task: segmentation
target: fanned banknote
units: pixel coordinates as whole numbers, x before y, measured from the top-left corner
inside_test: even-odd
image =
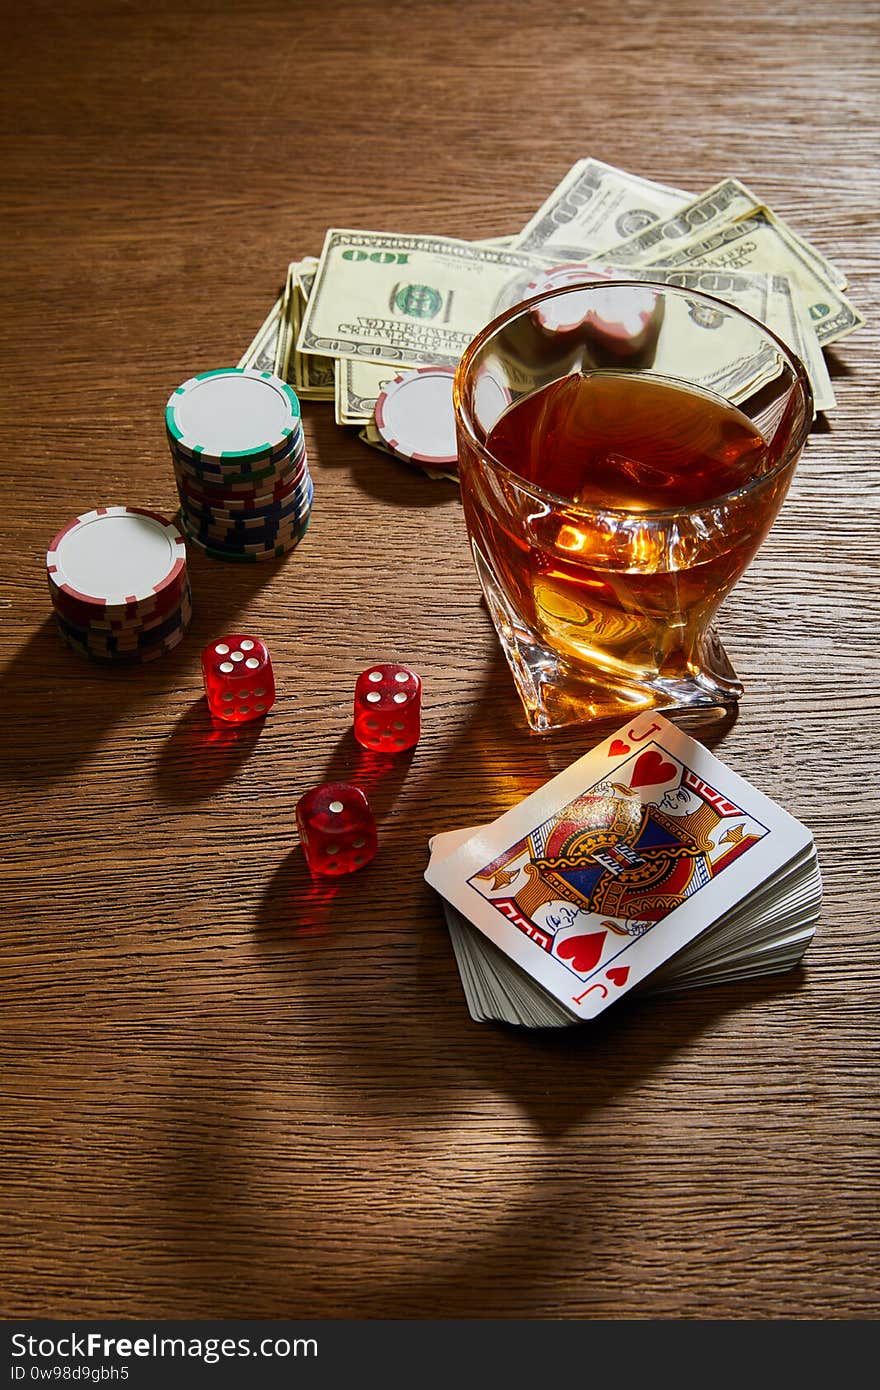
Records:
[[[526,253],[449,238],[331,228],[328,232],[296,346],[299,353],[342,358],[349,357],[419,365],[455,364],[477,331],[505,307],[505,293],[514,281],[525,284],[547,263]]]
[[[837,341],[864,324],[864,318],[843,294],[802,253],[799,246],[788,238],[780,225],[767,209],[759,208],[752,214],[684,244],[677,250],[665,254],[653,264],[674,268],[688,266],[761,271],[788,276],[795,291],[805,306],[820,343],[824,346]]]
[[[238,368],[251,368],[262,371],[274,371],[278,352],[278,341],[281,327],[284,292],[276,300],[248,348],[237,363]]]
[[[620,266],[650,264],[662,258],[670,251],[693,240],[706,238],[711,232],[763,209],[769,211],[762,200],[737,179],[725,178],[666,218],[646,226],[608,250],[608,258]],[[820,276],[829,280],[839,290],[846,289],[847,277],[816,248],[775,215],[771,214],[784,237],[796,245],[804,259],[811,264]]]
[[[335,393],[335,376],[333,362],[321,357],[303,358],[296,349],[296,342],[317,261],[313,258],[290,263],[283,297],[275,373],[293,386],[301,398],[315,400],[333,400]]]
[[[804,239],[798,236],[738,180],[726,178],[665,221],[656,223],[609,250],[605,258],[621,268],[633,269],[650,265],[715,267],[722,269],[757,271],[788,276],[823,345],[840,339],[865,322],[843,293],[844,274]]]
[[[297,346],[305,353],[331,350],[340,358],[336,401],[340,417],[362,422],[373,390],[378,397],[381,379],[372,363],[360,372],[360,387],[347,394],[354,381],[345,364],[368,356],[397,357],[396,365],[453,365],[467,343],[501,308],[524,297],[523,276],[535,276],[548,268],[542,258],[486,249],[450,239],[406,237],[379,233],[336,230],[330,231]],[[778,331],[804,357],[812,356],[817,378],[813,388],[826,405],[834,399],[820,353],[806,351],[807,332],[784,302],[787,286],[773,289],[768,275],[741,275],[697,268],[687,277],[661,266],[627,270],[603,263],[602,268],[628,278],[680,284],[718,295]],[[752,334],[744,324],[741,350],[734,334],[716,335],[707,319],[704,340],[691,368],[695,382],[737,401],[756,388],[776,360],[768,345],[760,362],[754,358]],[[671,303],[670,312],[688,314],[687,306]],[[667,343],[675,337],[667,330]]]
[[[568,248],[576,248],[581,255],[601,256],[611,247],[672,214],[692,200],[692,194],[630,174],[594,159],[586,159],[576,163],[534,216],[513,240],[513,245],[521,250],[555,254],[561,249],[565,259]]]
[[[320,258],[303,257],[289,265],[285,286],[238,365],[278,371],[305,399],[334,400],[338,423],[361,426],[365,441],[388,452],[373,422],[376,399],[396,372],[424,365],[455,365],[466,346],[488,321],[529,296],[536,279],[560,263],[599,264],[621,278],[676,284],[725,300],[765,323],[802,359],[810,377],[817,410],[829,411],[836,401],[821,347],[846,336],[865,321],[843,293],[847,277],[830,259],[765,205],[761,197],[736,178],[726,177],[699,195],[587,158],[578,160],[519,232],[475,241],[440,236],[330,229]],[[693,375],[704,384],[740,400],[772,371],[772,351],[761,362],[718,351],[707,314],[705,349]]]

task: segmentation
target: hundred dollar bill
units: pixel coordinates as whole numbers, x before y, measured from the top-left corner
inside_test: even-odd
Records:
[[[318,264],[318,257],[307,257],[296,263],[296,279],[305,302],[308,300],[310,294]]]
[[[237,364],[239,368],[252,368],[262,371],[274,371],[277,352],[277,345],[281,324],[283,293],[278,298],[249,346]]]
[[[335,395],[335,371],[334,362],[328,358],[318,357],[307,358],[296,352],[293,356],[293,384],[297,394],[305,399],[322,400],[333,400]]]
[[[390,369],[385,362],[377,372],[377,364],[350,357],[336,361],[335,382],[336,387],[335,398],[336,425],[359,425],[372,417],[380,390],[400,369],[400,364]],[[303,271],[304,261],[300,261],[299,285],[308,300],[318,264],[314,258],[309,268]],[[486,236],[477,240],[477,246],[509,246],[514,236]],[[303,356],[305,362],[320,360]],[[407,362],[406,367],[418,365]]]
[[[286,381],[293,338],[294,324],[298,324],[299,310],[294,297],[295,281],[292,275],[292,269],[289,265],[281,300],[281,318],[276,346],[274,373]]]
[[[768,325],[802,358],[811,378],[818,411],[833,408],[834,400],[830,379],[812,325],[799,319],[788,280],[782,276],[706,269],[671,270],[655,266],[631,271],[603,263],[584,263],[619,278],[676,285],[721,298]],[[696,382],[738,401],[756,388],[758,382],[769,380],[779,370],[775,355],[767,345],[756,354],[753,334],[745,327],[740,339],[729,331],[719,338],[720,317],[677,302],[670,305],[670,320],[660,346],[661,360],[654,365],[662,371],[662,352],[675,351],[674,316],[682,319],[682,340],[694,340],[693,325],[704,329],[705,339],[694,352],[694,361],[687,366]],[[341,423],[358,423],[371,419],[379,392],[387,380],[402,368],[400,364],[390,367],[356,359],[343,359],[337,362],[337,420]],[[669,373],[678,375],[682,364],[670,358]]]
[[[336,363],[336,392],[335,415],[337,424],[363,424],[372,418],[378,397],[386,384],[405,368],[400,364],[391,365],[358,359],[339,359]]]
[[[683,296],[668,296],[665,301],[661,329],[654,350],[651,367],[658,375],[686,380],[735,404],[778,377],[781,369],[779,355],[769,340],[758,334],[748,319],[725,315],[723,310]],[[771,289],[769,276],[734,277],[728,275],[723,296],[763,323],[770,313]],[[624,272],[604,261],[599,269],[612,276],[628,279],[643,289],[649,284],[682,284],[681,277],[672,277],[664,270],[651,267],[643,271]],[[693,276],[685,288],[704,290],[704,277]],[[580,292],[572,290],[573,299]],[[588,310],[586,299],[582,309]]]
[[[813,325],[800,308],[787,276],[747,272],[695,268],[674,270],[652,265],[629,273],[647,281],[675,285],[719,298],[751,315],[776,333],[804,364],[813,388],[815,411],[829,411],[836,404],[829,373]],[[755,389],[747,382],[733,381],[735,398],[742,399],[743,389]],[[709,337],[715,326],[710,314],[702,320]],[[710,361],[700,352],[700,361],[708,366]]]
[[[820,343],[824,346],[841,339],[864,323],[864,318],[845,297],[802,253],[768,209],[759,207],[753,214],[721,227],[707,236],[694,238],[672,252],[668,248],[651,264],[674,268],[687,266],[760,271],[788,276],[796,294],[803,301]]]
[[[828,279],[839,290],[846,290],[848,283],[847,276],[843,271],[808,240],[797,232],[774,212],[770,212],[777,224],[788,238],[797,245],[808,262],[812,262],[823,276]],[[768,210],[766,203],[748,190],[745,185],[740,184],[743,193],[753,199],[753,210],[756,211],[761,208]]]
[[[760,210],[769,211],[763,201],[736,178],[725,178],[662,221],[658,221],[608,249],[605,257],[620,266],[653,264],[695,238],[703,239],[711,232],[739,219],[750,216]],[[774,214],[770,214],[784,236],[798,247],[804,260],[811,264],[821,278],[828,279],[839,290],[845,289],[847,282],[845,275],[805,239],[801,237]]]
[[[577,162],[513,241],[515,247],[528,251],[576,250],[583,254],[597,255],[661,219],[665,219],[692,200],[693,194],[648,180],[591,158]]]
[[[412,365],[455,364],[477,331],[495,316],[511,281],[546,267],[546,261],[520,252],[448,238],[340,229],[329,229],[296,346],[298,352],[339,358],[358,357]]]
[[[767,324],[799,357],[809,376],[813,392],[815,413],[832,411],[836,404],[831,377],[815,330],[800,299],[793,291],[788,276],[772,276],[774,290],[772,302],[773,308]]]
[[[294,363],[293,372],[295,389],[307,399],[335,399],[335,365],[332,359],[320,357],[305,357],[294,351],[293,358]],[[318,257],[307,257],[297,262],[296,281],[301,296],[300,323],[304,306],[310,295],[318,264]],[[297,325],[294,342],[299,330]]]
[[[303,359],[295,349],[296,339],[299,333],[305,301],[304,283],[309,286],[317,262],[314,257],[302,261],[290,263],[282,299],[281,321],[276,352],[275,372],[289,382],[303,399],[332,400],[336,391],[333,363],[325,358]]]

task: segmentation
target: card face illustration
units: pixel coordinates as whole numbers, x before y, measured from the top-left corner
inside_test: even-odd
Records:
[[[709,752],[658,715],[643,715],[494,823],[430,865],[426,879],[578,1017],[592,1017],[720,917],[784,863],[810,836],[793,818],[729,770]]]
[[[769,833],[766,826],[699,776],[692,767],[651,744],[621,762],[611,779],[602,778],[469,878],[468,883],[507,921],[563,964],[577,981],[593,980],[599,966],[612,969],[611,983],[622,984],[628,973],[625,961],[641,938],[660,930],[667,916],[735,864]],[[731,883],[731,903],[740,895]]]

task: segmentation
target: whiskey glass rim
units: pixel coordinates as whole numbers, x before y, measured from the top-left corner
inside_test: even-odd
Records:
[[[640,521],[695,514],[741,498],[782,474],[802,450],[813,423],[814,401],[811,383],[802,360],[773,330],[749,313],[716,296],[682,286],[647,280],[617,279],[590,279],[543,292],[512,305],[484,327],[469,344],[459,361],[453,384],[453,404],[456,423],[464,429],[470,442],[485,462],[536,497],[553,505],[585,515],[605,515],[628,518],[638,515]],[[691,299],[695,298],[748,322],[775,345],[801,387],[804,406],[803,420],[773,467],[742,486],[692,505],[639,510],[610,506],[584,505],[529,481],[495,456],[476,432],[464,401],[464,383],[476,358],[501,329],[548,300],[575,292],[634,287],[645,287]],[[619,374],[634,370],[621,367]]]

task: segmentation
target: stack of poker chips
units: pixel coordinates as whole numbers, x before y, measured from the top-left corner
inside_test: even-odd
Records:
[[[221,560],[252,561],[280,557],[298,545],[309,524],[314,489],[308,467],[298,397],[288,385],[270,372],[236,368],[205,372],[187,381],[171,395],[166,408],[166,426],[181,505],[181,524],[188,538],[208,555]]]
[[[52,540],[46,558],[48,579],[56,624],[64,642],[81,655],[105,664],[146,663],[173,649],[182,640],[191,619],[192,609],[184,540],[177,528],[160,514],[134,507],[105,506],[72,519]]]

